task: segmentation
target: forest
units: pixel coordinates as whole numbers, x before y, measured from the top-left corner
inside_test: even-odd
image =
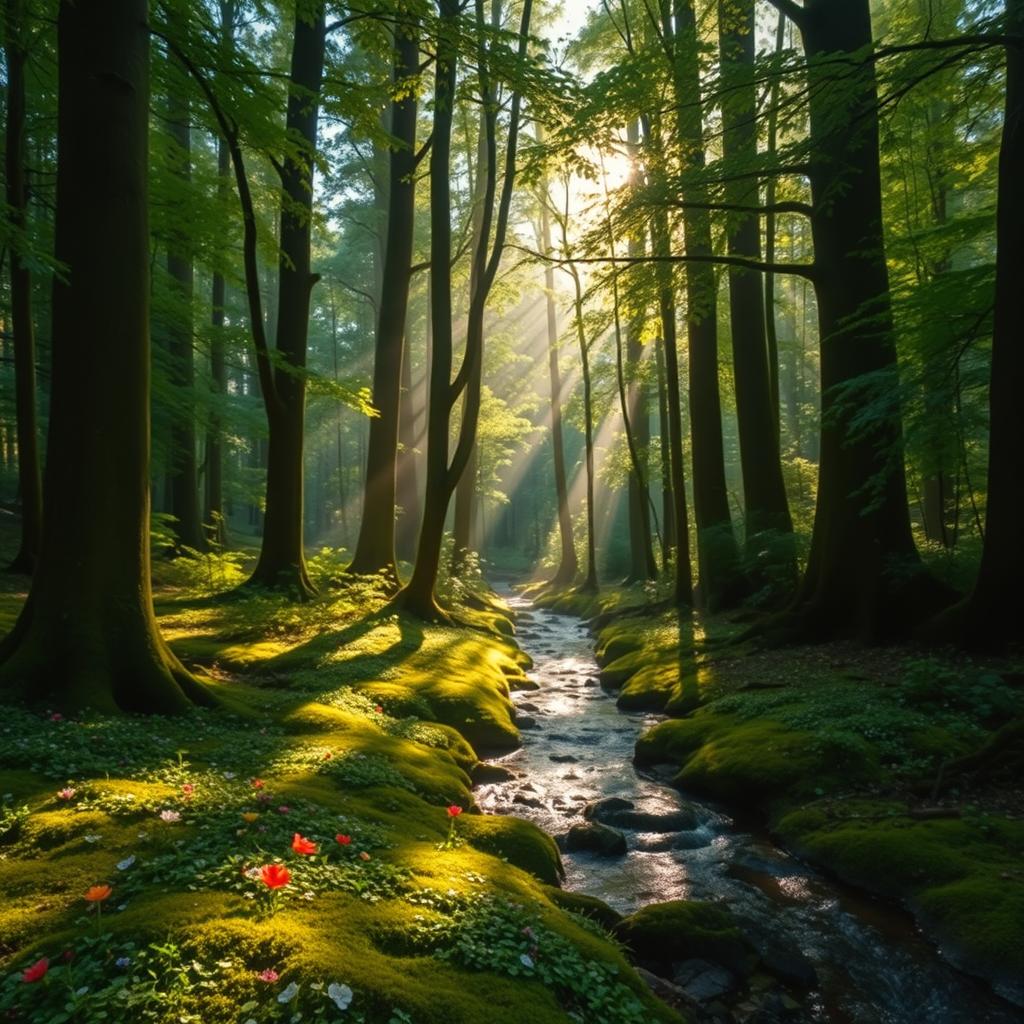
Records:
[[[1024,0],[1,0],[3,215],[0,219],[0,728],[0,1019],[35,1024],[1007,1024],[1024,1020],[1024,240]]]

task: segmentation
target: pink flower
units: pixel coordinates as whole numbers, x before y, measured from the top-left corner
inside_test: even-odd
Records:
[[[183,796],[187,799],[192,797],[195,791],[195,785],[191,783],[186,783],[181,786]]]
[[[50,720],[53,722],[59,722],[63,720],[63,716],[60,712],[55,712],[50,715]]]
[[[269,983],[273,983],[278,981],[280,976],[277,972],[272,969],[268,968],[257,974],[259,980]]]
[[[372,858],[369,853],[365,851],[361,851],[358,855],[360,860],[364,861],[368,861]]]
[[[57,795],[61,800],[68,801],[72,800],[75,796],[77,792],[75,788],[71,787],[66,787],[57,791]]]
[[[287,805],[282,805],[277,808],[279,814],[288,814],[290,811],[290,807]]]

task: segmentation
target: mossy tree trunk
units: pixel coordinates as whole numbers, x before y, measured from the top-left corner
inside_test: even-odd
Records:
[[[792,524],[782,471],[776,407],[773,398],[763,288],[759,272],[730,266],[728,273],[734,374],[744,500],[746,563],[755,583],[796,583],[796,563]],[[723,152],[725,159],[747,167],[757,164],[757,104],[754,67],[756,26],[754,0],[719,0],[718,7],[722,88]],[[737,179],[726,186],[726,204],[733,208],[728,215],[728,254],[760,262],[761,250],[757,179]],[[758,553],[768,550],[768,562]]]
[[[42,522],[42,499],[36,409],[35,348],[31,272],[19,249],[26,243],[27,200],[25,157],[26,100],[25,71],[27,56],[23,35],[25,30],[25,0],[7,0],[5,12],[5,52],[7,67],[7,112],[5,144],[6,199],[11,227],[16,234],[10,249],[10,279],[11,325],[14,348],[19,491],[21,503],[21,535],[19,549],[9,568],[11,572],[32,573],[38,555]]]
[[[264,375],[273,377],[269,395],[263,387],[268,418],[267,481],[263,536],[259,560],[249,583],[289,591],[301,600],[315,593],[306,565],[303,542],[304,430],[306,360],[311,291],[319,277],[311,272],[312,198],[320,95],[325,51],[325,16],[323,3],[316,3],[311,10],[300,7],[296,18],[286,119],[287,135],[300,144],[300,152],[285,155],[281,169],[280,259],[276,346],[280,364]]]
[[[28,601],[3,647],[0,685],[36,701],[48,700],[63,708],[172,712],[210,698],[167,648],[156,627],[150,587],[149,240],[147,217],[148,63],[149,42],[146,0],[63,0],[58,17],[58,138],[55,254],[68,271],[53,283],[52,401],[44,491],[44,524],[38,562]],[[97,239],[103,239],[103,259],[97,258]]]
[[[419,72],[419,30],[413,17],[394,24],[394,61],[393,80],[398,98],[392,104],[390,131],[395,140],[390,153],[388,214],[381,294],[374,358],[373,403],[378,415],[370,420],[363,511],[356,548],[348,572],[355,574],[387,573],[397,586],[398,577],[395,534],[396,486],[404,349],[415,223],[415,195],[417,92],[414,84]]]

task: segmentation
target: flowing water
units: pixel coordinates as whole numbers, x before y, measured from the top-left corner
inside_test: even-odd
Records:
[[[1021,1024],[1024,1013],[993,995],[987,987],[955,970],[916,932],[908,916],[830,882],[772,845],[767,836],[742,827],[719,808],[691,798],[632,765],[634,742],[661,717],[622,713],[600,686],[589,633],[580,619],[534,608],[522,597],[508,596],[509,604],[523,616],[516,639],[535,662],[531,675],[541,688],[515,695],[524,743],[500,762],[517,774],[513,781],[479,787],[476,798],[485,811],[526,817],[557,838],[580,821],[587,802],[617,796],[656,816],[644,826],[663,830],[674,823],[656,819],[681,812],[695,818],[686,831],[640,831],[625,829],[629,850],[625,857],[603,857],[587,853],[564,853],[566,887],[598,896],[622,913],[630,913],[646,903],[688,898],[726,903],[759,949],[813,964],[819,978],[804,1006],[803,1019],[840,1024]]]

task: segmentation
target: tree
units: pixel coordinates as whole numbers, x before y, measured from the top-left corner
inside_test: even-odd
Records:
[[[1024,277],[1024,201],[1019,186],[1024,177],[1024,50],[1017,41],[1006,46],[1006,89],[1004,121],[998,173],[997,244],[995,298],[989,402],[990,410],[988,492],[982,560],[973,590],[965,601],[940,618],[936,636],[945,640],[954,634],[969,648],[1003,649],[1024,639],[1021,618],[1012,596],[1017,592],[1024,567],[1024,535],[1021,530],[1021,511],[1024,507],[1024,457],[1020,445],[1024,434],[1024,352],[1021,347],[1018,309]],[[1006,33],[1019,39],[1024,29],[1024,0],[1007,0]]]
[[[544,270],[548,365],[551,411],[551,438],[560,552],[558,567],[551,581],[553,587],[567,586],[574,581],[578,572],[578,562],[569,507],[565,460],[562,414],[562,384],[558,354],[559,335],[555,297],[554,267],[546,262]],[[548,256],[552,249],[548,186],[546,180],[540,189],[539,204],[539,240],[542,253]],[[538,125],[538,144],[543,142],[542,130]]]
[[[725,475],[721,407],[718,377],[718,328],[714,266],[705,260],[714,253],[707,193],[700,180],[705,165],[698,38],[693,0],[673,0],[672,18],[663,18],[663,36],[671,67],[674,90],[678,149],[687,184],[687,204],[683,212],[685,256],[695,258],[686,271],[686,310],[689,356],[689,395],[692,441],[694,510],[697,532],[700,595],[704,605],[712,610],[735,602],[743,593],[738,574],[738,554],[730,516]]]
[[[36,415],[35,348],[31,272],[22,251],[27,244],[27,200],[25,174],[25,133],[26,111],[25,71],[27,56],[25,40],[25,0],[7,0],[5,12],[5,54],[7,65],[7,113],[5,141],[6,200],[12,227],[16,234],[10,252],[11,317],[15,360],[19,487],[21,502],[21,538],[19,550],[10,566],[10,571],[30,573],[34,568],[39,548],[42,522],[42,502]]]
[[[744,497],[744,516],[747,566],[758,577],[763,570],[772,581],[782,575],[795,582],[796,570],[791,521],[782,471],[777,419],[774,405],[762,281],[759,272],[732,265],[728,270],[734,374]],[[724,158],[740,169],[756,166],[758,153],[755,72],[755,0],[718,0]],[[725,188],[728,224],[727,253],[760,262],[761,250],[757,179],[735,173]],[[769,551],[767,566],[761,550]]]
[[[500,198],[495,212],[497,148],[496,138],[497,106],[493,99],[488,53],[482,42],[478,49],[478,69],[485,114],[488,178],[480,236],[490,240],[493,219],[494,234],[489,252],[486,244],[475,249],[477,285],[471,297],[464,359],[456,377],[452,381],[451,208],[450,160],[458,53],[458,5],[450,0],[440,0],[435,79],[435,110],[430,159],[432,355],[430,377],[426,492],[421,530],[413,575],[396,597],[396,604],[430,620],[446,618],[436,602],[435,592],[446,514],[451,497],[469,462],[475,438],[481,398],[484,318],[487,298],[500,265],[509,218],[515,174],[522,93],[517,89],[512,94],[505,167]],[[518,56],[520,62],[525,58],[533,0],[525,0],[520,26]],[[455,450],[449,462],[449,438],[451,410],[463,395],[462,417]],[[483,0],[476,0],[476,25],[479,40],[484,37]]]
[[[415,194],[417,97],[416,82],[419,72],[419,29],[414,15],[405,20],[399,18],[394,25],[394,56],[392,117],[387,232],[374,360],[373,403],[378,415],[370,421],[363,512],[355,553],[347,571],[356,574],[388,573],[397,586],[398,578],[395,542],[396,482],[405,340],[415,221]]]
[[[34,700],[51,700],[66,708],[171,712],[210,698],[166,646],[155,624],[150,586],[149,521],[149,239],[147,221],[148,32],[146,0],[62,0],[58,20],[58,123],[56,257],[66,270],[53,279],[52,398],[44,490],[44,522],[38,562],[29,597],[1,652],[0,685]],[[103,239],[104,259],[97,259],[97,239]]]
[[[296,14],[286,118],[286,133],[297,149],[286,154],[281,165],[280,255],[275,365],[266,349],[258,353],[269,429],[265,520],[260,556],[249,583],[291,591],[301,599],[316,592],[307,571],[303,546],[304,426],[306,357],[311,292],[319,277],[311,272],[310,250],[312,227],[313,181],[319,102],[325,55],[325,5],[318,1],[306,12],[300,4]]]
[[[193,329],[194,265],[187,229],[178,224],[171,228],[167,239],[166,266],[171,288],[167,329],[167,342],[170,361],[170,382],[176,392],[171,424],[168,480],[170,487],[170,510],[174,518],[174,531],[178,544],[196,550],[204,550],[207,545],[200,515],[194,390],[194,333]],[[172,60],[167,101],[166,123],[171,142],[170,171],[182,186],[180,195],[187,195],[191,177],[191,108],[187,72],[177,60]]]

